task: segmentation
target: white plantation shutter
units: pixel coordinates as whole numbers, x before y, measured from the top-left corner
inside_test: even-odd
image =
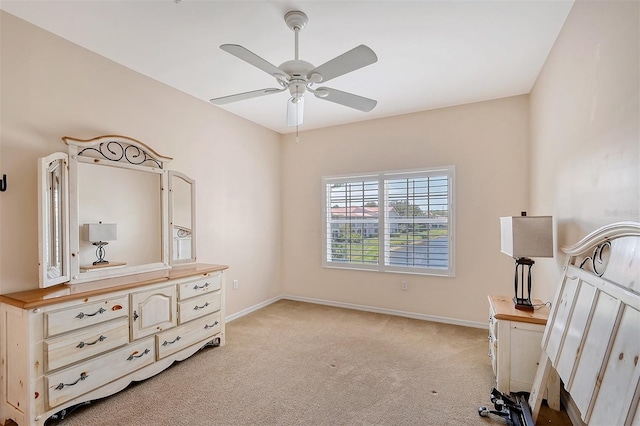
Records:
[[[453,225],[453,185],[454,171],[453,167],[412,171],[387,172],[364,176],[323,177],[325,214],[323,266],[450,276],[454,276]]]
[[[379,180],[361,180],[351,181],[339,181],[326,183],[326,245],[327,249],[326,256],[327,262],[366,265],[377,265],[379,258],[379,245],[378,241],[379,225],[377,207],[373,210],[372,205],[377,205],[379,198]]]

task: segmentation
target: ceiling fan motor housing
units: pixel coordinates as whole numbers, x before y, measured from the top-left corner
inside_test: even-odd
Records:
[[[296,29],[300,31],[304,29],[304,28],[308,22],[308,18],[306,14],[305,15],[302,11],[294,10],[286,13],[284,17],[285,21],[287,25],[291,30],[295,31]]]

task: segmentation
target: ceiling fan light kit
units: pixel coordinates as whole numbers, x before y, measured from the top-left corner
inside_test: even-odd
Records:
[[[377,57],[374,51],[365,45],[360,45],[317,67],[310,63],[299,59],[298,50],[298,32],[303,30],[308,22],[308,16],[300,11],[294,10],[286,13],[284,18],[287,25],[295,34],[295,55],[293,60],[286,61],[277,67],[242,46],[233,44],[224,44],[219,47],[225,51],[273,76],[280,87],[276,88],[268,88],[210,99],[213,104],[219,105],[281,92],[287,90],[291,96],[287,103],[287,125],[293,127],[301,125],[303,121],[304,94],[308,91],[318,98],[339,104],[365,112],[371,111],[376,105],[378,101],[353,94],[326,87],[313,87],[319,84],[377,62]]]

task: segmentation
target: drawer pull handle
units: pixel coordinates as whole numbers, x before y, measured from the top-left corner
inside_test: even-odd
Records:
[[[89,343],[86,343],[82,341],[75,347],[79,348],[83,348],[83,347],[96,344],[97,342],[101,342],[105,340],[106,340],[107,337],[103,335],[100,335],[100,337],[94,341]]]
[[[135,310],[134,309],[133,316],[133,320],[136,321],[139,317],[139,316]]]
[[[212,325],[206,324],[205,323],[204,329],[207,329],[215,327],[219,322],[216,320]]]
[[[76,385],[78,382],[83,381],[90,376],[85,372],[83,372],[79,375],[81,376],[74,382],[69,384],[62,383],[58,384],[55,388],[57,390],[61,390],[66,387]]]
[[[92,314],[86,314],[82,312],[81,312],[75,317],[82,320],[85,316],[88,317],[92,317],[98,314],[101,314],[107,311],[105,309],[101,307],[100,309]]]
[[[173,341],[167,341],[165,340],[162,345],[163,346],[167,346],[171,344],[175,343],[181,339],[181,336],[177,336]]]
[[[210,283],[209,284],[208,282],[201,286],[195,285],[194,284],[193,290],[197,290],[209,287]]]
[[[131,354],[127,359],[127,361],[131,361],[135,358],[140,358],[150,352],[150,349],[146,348],[141,354],[137,355],[134,355],[138,352],[137,351]]]
[[[209,306],[209,302],[206,302],[204,305],[200,306],[197,305],[192,309],[195,310],[203,309]]]

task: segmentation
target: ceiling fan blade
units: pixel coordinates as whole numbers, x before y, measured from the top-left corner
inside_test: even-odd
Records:
[[[211,99],[210,102],[217,105],[220,105],[242,100],[249,99],[266,95],[281,92],[287,88],[280,88],[282,89],[274,88],[267,88],[263,89],[247,92],[226,96]]]
[[[377,101],[346,92],[326,87],[319,87],[314,92],[315,96],[321,99],[333,102],[365,112],[369,112],[377,105]]]
[[[285,75],[287,74],[277,67],[250,51],[240,45],[232,44],[224,44],[220,46],[221,49],[254,66],[277,78],[278,75]]]
[[[325,82],[337,77],[377,62],[377,57],[374,51],[365,45],[360,45],[315,68],[308,73],[307,78],[311,78],[312,74],[318,74],[323,77],[319,82]]]
[[[290,98],[287,103],[287,127],[293,127],[298,126],[303,124],[304,98],[300,97],[297,102],[293,102],[294,98]]]

